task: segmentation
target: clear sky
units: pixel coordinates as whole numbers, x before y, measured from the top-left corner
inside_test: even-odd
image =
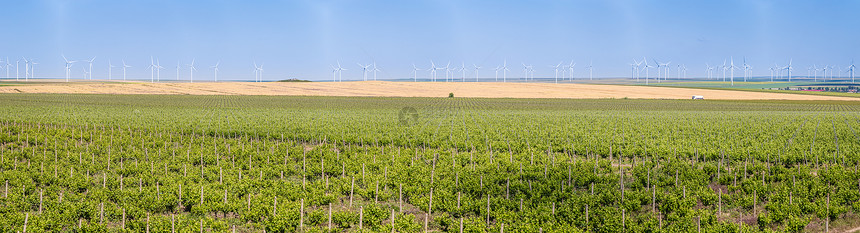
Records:
[[[858,38],[860,1],[727,0],[723,1],[563,1],[542,0],[528,1],[408,0],[404,1],[314,0],[297,1],[55,0],[4,1],[0,15],[0,58],[10,57],[13,77],[16,59],[23,56],[37,59],[36,77],[64,77],[62,54],[73,60],[84,60],[95,56],[94,78],[107,78],[109,60],[118,65],[123,58],[132,67],[128,71],[129,78],[149,80],[149,58],[154,55],[166,69],[161,72],[162,79],[176,79],[176,62],[182,63],[181,77],[187,80],[189,63],[196,58],[195,80],[212,79],[212,66],[221,59],[220,79],[254,80],[253,61],[264,65],[264,78],[270,80],[290,78],[331,80],[330,64],[340,61],[345,68],[344,79],[361,79],[361,72],[356,63],[376,61],[382,71],[379,79],[411,78],[412,63],[425,70],[431,62],[484,66],[480,72],[482,78],[493,79],[493,69],[507,59],[511,78],[522,77],[522,62],[536,66],[536,77],[551,77],[554,71],[548,66],[563,62],[577,61],[576,76],[586,76],[583,66],[593,60],[595,77],[629,77],[631,59],[645,57],[685,64],[690,76],[704,76],[705,63],[718,64],[733,56],[737,65],[746,56],[756,75],[769,75],[768,68],[777,63],[783,67],[792,57],[796,75],[805,75],[807,66],[824,64],[845,67],[858,53],[860,42]],[[72,78],[84,76],[83,65],[80,61],[72,67]],[[114,68],[114,78],[121,77],[121,69]],[[429,72],[421,71],[418,78],[427,78]],[[471,68],[467,75],[474,78]]]

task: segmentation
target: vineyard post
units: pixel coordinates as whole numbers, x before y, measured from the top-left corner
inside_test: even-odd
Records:
[[[332,226],[332,208],[331,203],[329,203],[328,208],[328,230],[331,230]]]
[[[504,223],[501,223],[500,229],[500,233],[504,233]]]
[[[175,229],[175,214],[171,214],[171,233],[175,233],[176,232]]]
[[[25,219],[23,229],[23,233],[26,233],[27,225],[28,225],[29,213],[25,213]]]
[[[104,204],[102,201],[99,206],[99,223],[102,224],[104,220]]]
[[[395,212],[392,208],[391,213],[391,228],[392,228],[391,232],[394,233],[395,231]]]
[[[277,214],[277,207],[278,205],[277,200],[277,196],[275,196],[274,199],[273,214],[273,216],[276,216]]]
[[[722,200],[721,202],[722,192],[720,187],[718,195],[718,204],[719,210],[718,214],[722,215]]]
[[[656,185],[653,185],[652,188],[652,212],[656,214]]]
[[[43,204],[43,191],[41,188],[39,191],[39,207],[38,212],[40,216],[42,214]]]
[[[300,204],[300,220],[299,224],[300,230],[303,230],[304,214],[304,199],[301,199]]]
[[[363,227],[363,206],[360,206],[359,211],[359,229],[361,230]]]
[[[490,223],[490,196],[488,193],[487,198],[488,196],[487,201],[487,224],[489,227]]]
[[[353,204],[354,185],[355,181],[355,177],[353,175],[351,178],[351,179],[350,197],[349,198],[349,207],[351,208]]]
[[[463,233],[464,226],[463,223],[463,217],[460,217],[459,222],[460,222],[459,233]]]
[[[622,206],[622,232],[626,230],[626,215],[625,208],[624,210]]]
[[[400,183],[399,186],[399,202],[398,200],[399,208],[399,212],[402,213],[403,211],[403,202],[402,187],[402,183]]]
[[[147,213],[146,224],[146,233],[149,233],[150,231],[150,213]],[[201,220],[202,222],[202,219]]]
[[[7,198],[8,196],[8,185],[9,187],[8,182],[9,184],[8,180],[5,180],[4,193],[3,198]]]
[[[827,213],[825,217],[825,232],[829,232],[829,225],[830,207],[830,193],[828,190],[828,194],[826,202],[826,211]]]
[[[701,217],[699,216],[697,216],[697,232],[701,232]]]
[[[587,204],[585,207],[586,224],[586,228],[587,228],[589,221],[589,207]]]
[[[203,191],[203,185],[201,185],[200,204],[201,208],[203,206],[204,192],[203,193],[204,189]]]
[[[122,209],[122,215],[121,228],[124,229],[125,229],[126,215],[126,211],[123,207]]]

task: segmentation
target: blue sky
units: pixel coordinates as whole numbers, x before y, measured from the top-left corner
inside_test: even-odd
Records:
[[[133,67],[128,70],[129,78],[149,80],[149,56],[155,56],[166,69],[161,72],[162,79],[176,79],[176,62],[182,63],[181,78],[188,79],[187,63],[196,58],[195,80],[211,79],[213,71],[209,67],[221,60],[219,79],[253,80],[253,61],[264,64],[264,78],[271,80],[295,77],[316,80],[331,80],[330,65],[338,61],[348,70],[343,72],[344,79],[361,79],[361,72],[356,63],[376,61],[381,70],[380,79],[411,78],[411,64],[428,69],[430,61],[481,66],[481,78],[493,79],[493,69],[507,59],[511,78],[522,77],[522,62],[536,66],[536,77],[551,77],[554,71],[548,67],[562,61],[577,61],[576,76],[586,76],[583,65],[593,61],[595,77],[629,77],[631,59],[645,57],[685,64],[690,76],[704,76],[705,63],[718,64],[733,56],[737,65],[743,56],[749,60],[755,75],[768,75],[775,62],[784,65],[793,57],[796,75],[805,75],[807,66],[815,64],[846,66],[858,54],[860,18],[853,16],[860,7],[860,1],[787,1],[765,0],[691,1],[551,1],[466,1],[444,0],[387,1],[329,0],[283,1],[59,0],[7,1],[0,10],[3,34],[0,38],[0,58],[14,60],[23,56],[37,59],[36,77],[64,77],[62,54],[73,60],[83,60],[95,56],[94,78],[107,78],[108,59],[116,65],[123,59]],[[72,78],[83,76],[83,65],[77,62],[72,69]],[[113,77],[121,77],[121,70],[115,67]],[[429,76],[425,70],[418,78]],[[471,68],[467,75],[474,78]]]

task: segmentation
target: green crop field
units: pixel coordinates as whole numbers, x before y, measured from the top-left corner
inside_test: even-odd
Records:
[[[111,232],[424,232],[757,232],[843,231],[860,226],[860,193],[860,102],[758,101],[504,99],[120,95],[2,94],[0,98],[0,179],[4,181],[0,206],[0,232],[50,232],[54,231]]]

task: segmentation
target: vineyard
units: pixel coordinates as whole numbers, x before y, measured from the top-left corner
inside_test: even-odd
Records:
[[[415,98],[245,96],[2,94],[0,98],[0,180],[4,181],[0,205],[0,232],[426,232],[835,232],[860,227],[860,102],[840,101],[694,101],[690,100]]]

